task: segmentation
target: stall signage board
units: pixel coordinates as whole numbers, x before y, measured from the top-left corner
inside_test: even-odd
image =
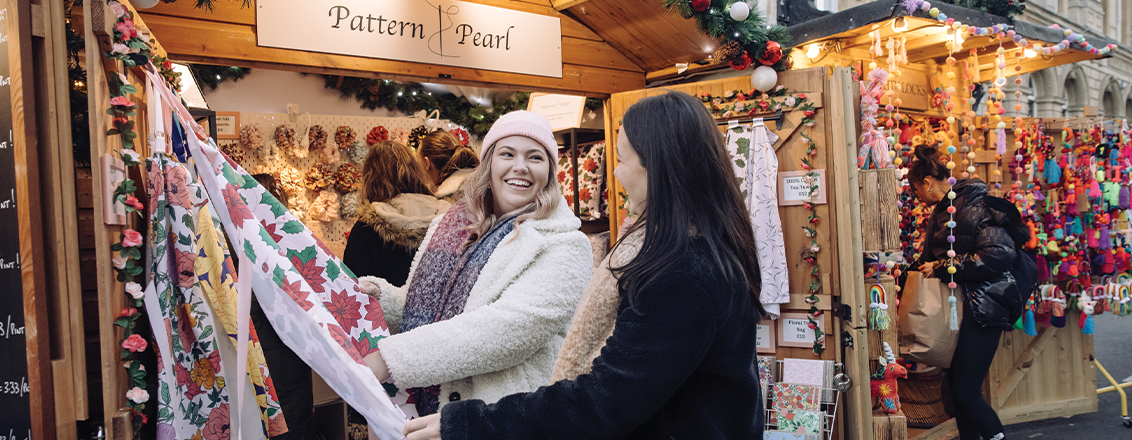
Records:
[[[10,81],[8,21],[11,11],[9,2],[0,1],[0,409],[0,437],[10,439],[27,439],[31,437],[30,393],[28,382],[28,360],[24,326],[22,274],[20,262],[19,217],[16,202],[15,152],[13,142],[12,93]]]
[[[901,99],[901,108],[925,111],[931,108],[931,98],[935,93],[927,74],[906,68],[900,70],[900,76],[890,76],[884,86],[885,91],[895,89],[894,96]]]
[[[304,0],[257,0],[257,39],[260,46],[424,63],[562,78],[561,22],[559,18],[466,2],[447,0],[335,0],[327,2]]]
[[[556,130],[580,127],[586,98],[578,96],[551,94],[532,94],[528,106],[528,110],[541,114],[550,122],[552,130]]]
[[[825,176],[825,169],[812,170],[814,174],[813,183],[817,185],[817,192],[811,196],[810,191],[811,183],[806,181],[809,171],[794,171],[777,173],[780,180],[778,187],[779,206],[789,206],[802,205],[805,201],[817,205],[827,203]]]

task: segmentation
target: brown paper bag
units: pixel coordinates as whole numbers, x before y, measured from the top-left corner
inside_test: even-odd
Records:
[[[907,277],[898,309],[898,341],[902,355],[906,360],[949,369],[958,339],[958,331],[950,330],[950,304],[948,300],[950,292],[945,283],[937,278],[922,278],[922,274],[917,271],[910,271]],[[957,317],[962,321],[961,287],[955,291],[957,301]]]

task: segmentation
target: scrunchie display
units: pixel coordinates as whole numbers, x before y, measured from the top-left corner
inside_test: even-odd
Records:
[[[354,146],[356,135],[353,129],[349,126],[340,126],[336,128],[335,137],[335,142],[340,150],[346,150]]]
[[[459,143],[463,146],[468,146],[470,142],[470,136],[466,130],[459,128],[457,128],[450,131],[450,133],[458,139]]]
[[[218,149],[235,162],[242,165],[245,159],[245,153],[240,143],[234,142],[220,144]]]
[[[357,192],[350,192],[352,193],[345,194],[340,197],[340,207],[339,214],[342,219],[353,219],[357,217],[357,209],[359,201],[359,196]]]
[[[369,152],[369,147],[360,141],[355,141],[354,145],[348,152],[349,160],[359,165],[363,163]]]
[[[407,143],[409,133],[406,129],[398,127],[391,131],[389,135],[389,139],[402,143]]]
[[[255,124],[250,124],[242,126],[240,134],[240,143],[242,148],[246,151],[252,151],[263,152],[265,148],[264,136],[261,130]]]
[[[285,125],[281,125],[276,128],[274,138],[276,146],[288,154],[293,156],[296,158],[305,158],[307,154],[306,149],[298,148],[295,142],[295,130]]]
[[[379,142],[391,139],[390,138],[389,131],[383,126],[377,126],[372,129],[369,133],[366,138],[366,143],[371,146],[375,145]]]
[[[332,164],[324,162],[320,162],[313,166],[306,172],[304,182],[307,189],[318,191],[322,190],[333,183],[333,175],[336,170]]]
[[[357,190],[360,185],[361,175],[357,168],[350,164],[349,162],[338,167],[333,177],[335,190],[343,194],[352,192]]]
[[[305,197],[293,197],[289,206],[289,211],[297,218],[301,221],[306,220],[310,218],[310,205]]]
[[[289,195],[296,195],[302,192],[304,185],[304,174],[294,167],[289,165],[284,165],[278,172],[275,177],[283,192]]]
[[[426,127],[421,125],[414,128],[409,134],[407,140],[407,145],[415,150],[418,148],[421,138],[428,134],[428,131]]]
[[[326,148],[328,136],[326,132],[321,125],[313,125],[308,129],[309,145],[309,151],[320,151]]]
[[[329,222],[338,218],[339,205],[338,198],[338,194],[332,191],[321,191],[318,196],[313,202],[309,211],[311,220],[312,219],[324,222]]]

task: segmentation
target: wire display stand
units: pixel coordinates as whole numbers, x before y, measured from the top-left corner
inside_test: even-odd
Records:
[[[825,384],[821,387],[819,412],[821,413],[821,431],[817,434],[808,434],[803,438],[818,440],[816,439],[832,440],[834,427],[840,398],[841,391],[832,387],[833,377],[828,377]],[[774,383],[762,385],[766,391],[764,402],[764,431],[770,431],[777,430],[778,411],[774,407],[774,387],[781,383],[783,360],[775,360],[776,366],[774,374]],[[843,367],[841,363],[835,363],[833,371],[840,371]]]

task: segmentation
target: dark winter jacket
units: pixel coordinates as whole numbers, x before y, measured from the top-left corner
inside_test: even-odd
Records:
[[[685,254],[685,263],[641,291],[633,308],[623,299],[620,305],[614,330],[589,374],[578,376],[576,380],[562,380],[531,393],[513,394],[490,405],[476,399],[450,403],[441,410],[442,435],[445,440],[496,439],[761,439],[764,416],[763,401],[755,368],[756,351],[755,330],[760,317],[755,311],[745,285],[727,285],[710,260],[697,246]]]
[[[1032,291],[1036,276],[1036,264],[1022,249],[1021,245],[1029,238],[1028,228],[1023,224],[1016,208],[1007,201],[987,195],[987,185],[979,179],[958,180],[952,189],[957,196],[954,200],[956,211],[954,219],[956,223],[954,249],[956,256],[953,263],[957,270],[953,279],[964,288],[964,299],[971,313],[965,318],[973,318],[981,327],[1009,329],[1022,314],[1024,303]],[[946,208],[951,205],[946,198],[936,205],[925,228],[926,236],[920,262],[928,263],[935,262],[935,275],[946,282],[952,278],[947,271],[947,252],[951,248],[947,239],[950,231],[947,225],[950,218]]]
[[[396,286],[405,284],[414,255],[424,238],[433,219],[446,211],[450,205],[431,196],[419,194],[400,194],[387,202],[361,203],[358,210],[359,218],[352,228],[342,258],[344,264],[357,276],[374,276],[385,279]]]

